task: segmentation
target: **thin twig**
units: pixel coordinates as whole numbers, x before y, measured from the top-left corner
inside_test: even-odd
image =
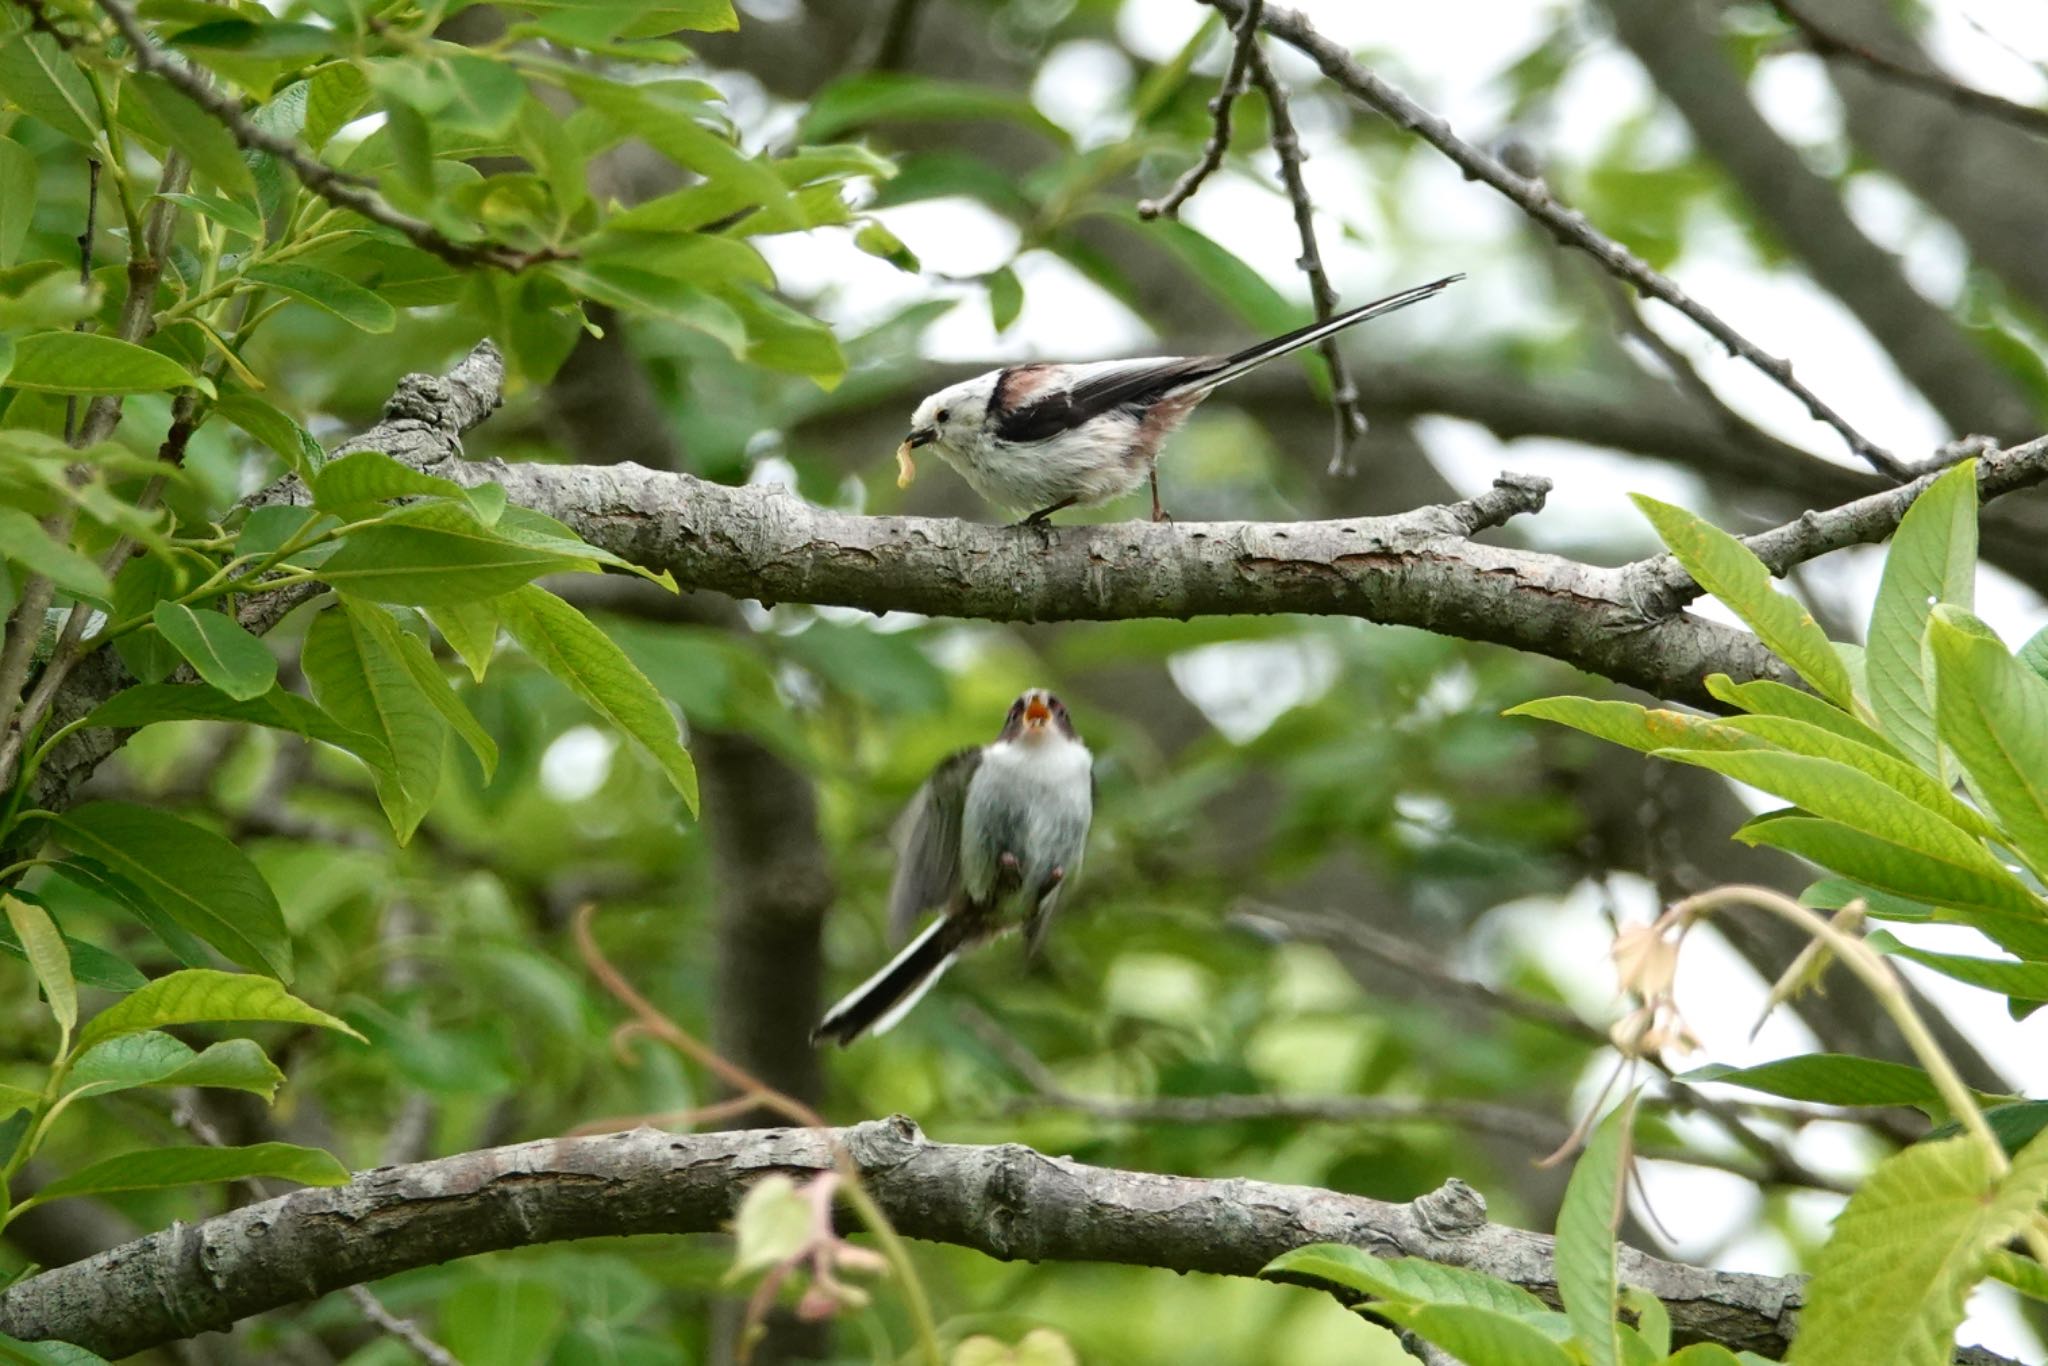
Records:
[[[865,65],[870,72],[890,72],[900,70],[907,65],[914,46],[918,23],[924,0],[894,0],[881,26],[871,55]]]
[[[1141,219],[1176,218],[1179,208],[1196,193],[1203,181],[1220,166],[1230,144],[1233,102],[1244,91],[1263,6],[1263,0],[1244,0],[1243,11],[1235,30],[1233,54],[1221,87],[1208,104],[1214,123],[1200,159],[1177,179],[1164,197],[1139,201],[1137,212]]]
[[[1809,50],[1824,58],[1841,58],[1856,62],[1886,80],[1939,97],[1960,109],[1998,119],[2035,136],[2048,137],[2048,109],[2023,104],[1964,84],[1945,75],[1888,58],[1865,45],[1822,25],[1785,0],[1768,0],[1779,16],[1799,32]]]
[[[87,156],[88,194],[84,226],[77,238],[80,259],[79,282],[82,291],[90,291],[92,283],[92,267],[96,229],[97,200],[102,163],[96,156]],[[76,440],[77,395],[67,395],[65,408],[64,439],[68,445]],[[73,325],[73,332],[84,332],[88,320],[82,316]]]
[[[1280,174],[1292,207],[1302,252],[1296,263],[1308,279],[1317,321],[1332,317],[1340,300],[1324,268],[1313,222],[1314,208],[1301,167],[1307,156],[1302,152],[1285,90],[1256,42],[1249,45],[1251,77],[1266,98],[1271,126],[1271,142],[1280,164]],[[1318,345],[1330,371],[1334,425],[1333,450],[1327,473],[1332,476],[1353,473],[1352,449],[1369,425],[1359,407],[1359,395],[1335,336]]]
[[[1457,137],[1446,122],[1356,60],[1347,49],[1325,38],[1295,10],[1260,11],[1260,0],[1203,0],[1233,20],[1254,16],[1265,30],[1309,56],[1335,84],[1403,129],[1421,137],[1462,169],[1468,178],[1481,180],[1508,198],[1564,245],[1584,251],[1642,295],[1656,298],[1677,310],[1715,338],[1729,352],[1759,369],[1800,401],[1812,417],[1836,430],[1854,453],[1893,480],[1912,478],[1912,468],[1861,434],[1797,378],[1789,361],[1771,356],[1621,244],[1595,229],[1582,214],[1560,202],[1543,179],[1520,176],[1495,156]]]
[[[550,245],[526,251],[493,241],[458,242],[427,222],[397,210],[377,193],[374,179],[333,167],[300,147],[294,140],[268,132],[249,119],[237,100],[215,89],[193,69],[162,54],[132,11],[117,0],[96,0],[130,45],[132,61],[139,70],[161,77],[222,125],[242,148],[268,153],[289,167],[307,189],[329,203],[401,233],[420,248],[456,266],[484,266],[515,273],[545,261],[566,258],[566,253]]]

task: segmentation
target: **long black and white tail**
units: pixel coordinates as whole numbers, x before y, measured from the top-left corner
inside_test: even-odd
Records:
[[[811,1033],[813,1044],[828,1038],[846,1046],[866,1032],[882,1033],[901,1020],[949,967],[963,946],[960,922],[942,915],[879,971],[831,1007]]]
[[[1223,359],[1216,370],[1200,377],[1199,388],[1206,390],[1221,385],[1273,359],[1312,344],[1364,321],[1387,314],[1432,297],[1465,276],[1459,273],[1375,300],[1251,347]]]

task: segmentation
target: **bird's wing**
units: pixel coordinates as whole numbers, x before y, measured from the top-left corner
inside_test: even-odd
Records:
[[[982,751],[979,747],[960,750],[942,761],[920,788],[897,826],[899,862],[889,893],[889,928],[892,942],[902,942],[924,911],[947,903],[959,885],[962,815],[969,781],[980,763]]]
[[[1064,385],[1043,385],[1024,395],[1014,408],[989,413],[993,432],[1000,440],[1015,443],[1032,443],[1055,437],[1107,412],[1126,406],[1142,409],[1178,389],[1182,389],[1225,363],[1218,357],[1167,357],[1076,367],[1074,379]]]

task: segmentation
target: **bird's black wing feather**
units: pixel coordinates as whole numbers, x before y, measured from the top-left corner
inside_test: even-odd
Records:
[[[982,750],[978,747],[960,750],[941,762],[917,793],[899,825],[899,861],[889,894],[889,927],[892,943],[905,940],[922,912],[948,903],[959,886],[962,814],[968,785],[981,760]]]
[[[1068,388],[1050,390],[1027,398],[1014,411],[990,414],[995,435],[1005,442],[1030,443],[1049,439],[1116,408],[1128,406],[1140,412],[1165,395],[1223,364],[1217,357],[1185,357],[1144,366],[1117,369],[1085,379]]]

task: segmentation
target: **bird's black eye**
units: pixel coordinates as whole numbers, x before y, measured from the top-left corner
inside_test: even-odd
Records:
[[[944,423],[949,420],[950,409],[941,408],[936,415],[937,422]]]

